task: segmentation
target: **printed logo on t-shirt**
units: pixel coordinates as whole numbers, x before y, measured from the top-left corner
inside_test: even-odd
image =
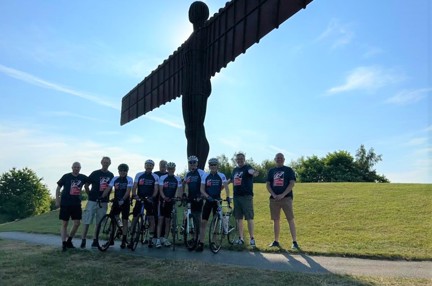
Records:
[[[81,180],[71,180],[70,196],[71,195],[80,195],[81,189]]]
[[[283,171],[279,171],[274,174],[273,181],[273,186],[278,187],[283,186],[284,184],[284,173]]]
[[[240,186],[242,184],[242,180],[243,172],[238,172],[240,173],[236,173],[234,176],[234,186]]]
[[[109,177],[100,177],[100,187],[99,191],[102,192],[107,188],[109,183],[110,179]]]

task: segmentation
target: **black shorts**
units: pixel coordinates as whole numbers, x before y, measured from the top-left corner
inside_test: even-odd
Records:
[[[127,220],[129,216],[130,208],[130,202],[129,200],[125,200],[123,204],[120,207],[117,200],[115,200],[112,206],[114,216],[115,215],[119,215],[121,213],[122,215],[122,219]]]
[[[144,200],[144,204],[145,212],[147,216],[154,216],[154,208],[153,203],[152,203],[148,201]],[[133,215],[134,217],[138,216],[141,212],[141,208],[143,203],[141,201],[137,201],[134,207],[133,211]]]
[[[203,209],[203,200],[195,201],[197,200],[190,200],[191,206],[191,212],[196,213],[201,213]]]
[[[217,209],[217,201],[209,202],[207,201],[204,203],[202,215],[202,220],[208,220],[212,211],[213,215],[216,213]]]
[[[164,217],[167,218],[171,218],[171,213],[173,209],[174,203],[174,201],[167,202],[165,201],[161,201],[160,204],[160,213],[159,215]]]
[[[72,206],[66,205],[68,206],[60,206],[59,219],[65,221],[69,221],[70,219],[75,220],[81,220],[82,218],[82,212],[81,205]]]

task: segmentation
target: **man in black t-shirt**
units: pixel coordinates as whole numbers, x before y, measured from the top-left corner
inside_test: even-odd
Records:
[[[283,153],[277,153],[275,157],[276,167],[269,170],[267,178],[266,187],[270,195],[270,208],[271,218],[274,223],[274,241],[268,246],[273,247],[280,247],[279,241],[280,227],[280,211],[282,209],[288,222],[293,242],[291,247],[294,249],[300,249],[297,243],[296,230],[293,209],[293,189],[296,179],[293,169],[284,165],[285,159]]]
[[[82,217],[81,200],[81,190],[85,183],[87,183],[88,177],[80,173],[81,165],[79,162],[74,162],[72,166],[72,173],[68,173],[62,176],[60,180],[57,182],[56,195],[56,207],[60,207],[59,218],[62,222],[61,231],[62,245],[62,249],[64,252],[68,248],[75,248],[72,243],[72,239],[76,233],[80,224],[80,221]],[[73,219],[73,225],[68,235],[68,227],[69,219]]]
[[[97,241],[95,240],[97,227],[100,221],[107,211],[107,206],[108,198],[101,200],[100,203],[98,201],[103,193],[103,191],[107,188],[110,181],[114,176],[108,169],[111,163],[111,159],[108,157],[103,157],[101,161],[102,168],[91,173],[89,177],[89,181],[85,185],[84,187],[88,196],[88,200],[84,211],[83,218],[83,228],[82,237],[81,248],[86,248],[86,239],[89,227],[95,218],[96,222],[95,232],[93,238],[92,247],[97,247]],[[91,185],[91,190],[89,189],[89,185]]]

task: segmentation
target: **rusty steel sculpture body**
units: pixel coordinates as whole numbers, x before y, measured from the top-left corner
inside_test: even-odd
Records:
[[[121,126],[182,95],[182,107],[187,143],[187,156],[196,155],[199,159],[199,168],[203,169],[209,152],[209,144],[206,138],[204,123],[207,105],[207,100],[211,93],[211,85],[210,78],[255,43],[290,17],[314,0],[233,0],[226,3],[225,7],[209,19],[209,10],[205,3],[198,1],[191,4],[189,11],[189,19],[193,26],[194,30],[190,37],[170,56],[122,99]]]

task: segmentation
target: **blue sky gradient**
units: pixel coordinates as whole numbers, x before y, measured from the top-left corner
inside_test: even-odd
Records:
[[[392,182],[417,183],[432,183],[431,122],[432,93],[431,58],[432,43],[431,0],[417,0],[413,3],[400,0],[315,0],[309,6],[289,19],[212,78],[213,91],[209,99],[205,124],[210,146],[210,157],[224,154],[230,157],[240,149],[256,162],[274,158],[275,153],[283,151],[288,163],[302,156],[324,156],[330,152],[345,150],[354,155],[361,144],[383,155],[383,161],[376,166],[377,172],[386,176]],[[145,159],[175,161],[180,172],[187,168],[186,145],[180,99],[171,102],[125,125],[120,127],[121,98],[182,44],[193,30],[186,14],[192,1],[99,1],[40,1],[7,0],[0,2],[0,96],[0,173],[6,172],[12,168],[30,167],[38,174],[53,192],[61,175],[70,171],[74,160],[82,163],[82,173],[87,174],[100,167],[101,156],[111,156],[113,164],[110,168],[115,174],[117,165],[124,162],[130,165],[130,176],[142,170]],[[211,15],[225,5],[225,1],[207,1]]]

